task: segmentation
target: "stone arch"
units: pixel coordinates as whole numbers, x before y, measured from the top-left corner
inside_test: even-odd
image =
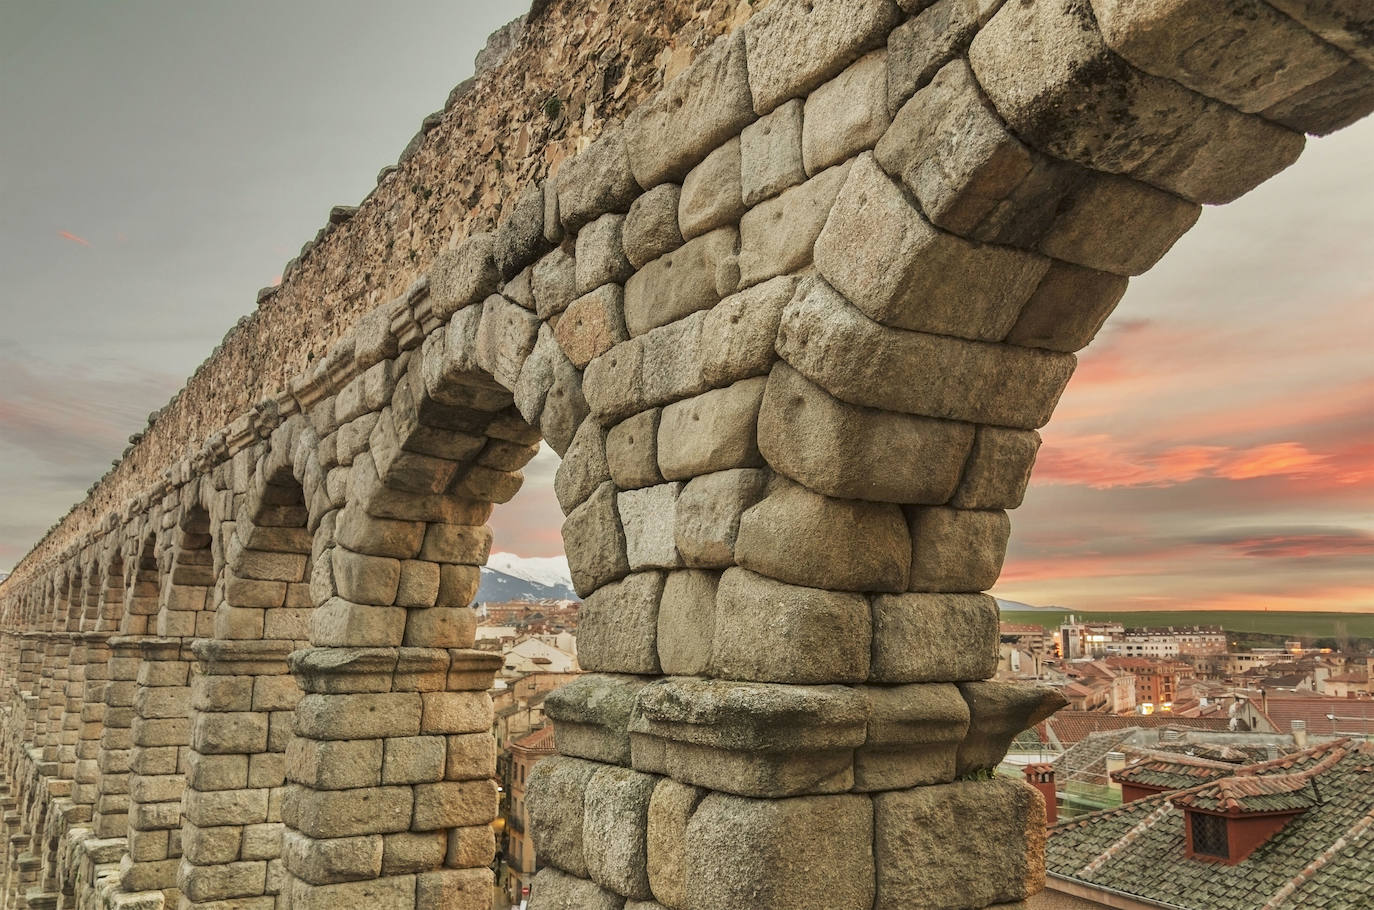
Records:
[[[183,854],[178,884],[189,906],[222,906],[222,901],[275,901],[283,888],[279,867],[282,848],[281,806],[294,707],[302,695],[287,665],[288,654],[307,643],[312,535],[304,489],[291,462],[292,436],[301,422],[297,419],[279,427],[263,445],[245,451],[233,492],[238,512],[224,523],[224,570],[215,611],[214,637],[197,640],[192,685],[190,750],[182,834]]]
[[[475,622],[470,606],[491,541],[486,522],[495,503],[507,501],[520,484],[519,468],[536,453],[539,437],[514,411],[511,393],[483,375],[465,374],[461,381],[426,373],[425,359],[387,339],[380,354],[332,399],[314,405],[311,428],[299,431],[297,465],[316,522],[311,587],[310,647],[292,654],[291,667],[305,694],[297,707],[288,763],[290,785],[283,808],[285,868],[293,901],[312,903],[327,894],[363,903],[404,901],[426,906],[488,898],[494,840],[488,823],[496,808],[490,700],[485,691],[499,657],[471,650]],[[347,871],[321,863],[322,840],[353,838]],[[300,463],[314,449],[318,462]]]

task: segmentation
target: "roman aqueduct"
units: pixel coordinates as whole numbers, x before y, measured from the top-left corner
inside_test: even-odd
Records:
[[[556,487],[575,584],[586,599],[578,647],[586,675],[548,699],[561,756],[541,762],[529,795],[543,870],[534,887],[534,910],[848,910],[1017,906],[1043,878],[1043,805],[1032,789],[988,775],[1013,735],[1057,705],[1051,694],[994,683],[998,610],[988,595],[1046,423],[1082,349],[1137,275],[1152,267],[1209,205],[1231,201],[1296,160],[1308,135],[1332,132],[1374,109],[1374,10],[1363,0],[551,0],[494,38],[477,77],[457,89],[358,208],[343,208],[99,483],[26,557],[3,587],[3,908],[488,908],[496,789],[488,689],[499,657],[473,649],[472,597],[491,542],[486,519],[515,493],[541,439],[563,456]]]

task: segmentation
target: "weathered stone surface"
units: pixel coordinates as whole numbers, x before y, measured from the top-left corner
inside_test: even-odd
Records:
[[[1352,124],[1374,111],[1374,71],[1361,64],[1353,61],[1341,70],[1263,112],[1266,118],[1292,129],[1319,136],[1323,136]]]
[[[555,336],[561,348],[572,364],[580,369],[618,343],[627,340],[624,318],[623,292],[617,284],[606,284],[574,301],[558,320]]]
[[[653,187],[667,180],[679,180],[697,163],[754,119],[746,60],[745,36],[737,32],[719,39],[684,71],[627,118],[624,133],[634,175],[642,187]]]
[[[869,715],[866,741],[855,755],[855,789],[863,791],[891,790],[951,781],[956,777],[957,753],[969,728],[970,717],[968,708],[956,685],[938,683],[864,687],[861,691],[868,700]]]
[[[1136,274],[1152,267],[1200,215],[1200,206],[1128,178],[1098,173],[1034,152],[1009,132],[980,90],[967,63],[961,59],[949,63],[899,111],[893,125],[878,144],[875,159],[915,195],[926,218],[943,229],[976,240],[1039,251],[1063,260],[1120,274]],[[959,142],[946,141],[950,135],[959,135]]]
[[[578,638],[578,657],[581,669],[590,672],[653,674],[660,672],[657,642],[659,604],[664,592],[664,572],[634,572],[620,581],[601,587],[584,601],[579,615]]]
[[[783,308],[791,298],[797,286],[797,278],[782,276],[752,287],[726,298],[706,313],[701,330],[701,345],[703,350],[702,377],[709,385],[718,387],[752,376],[765,375],[776,360],[775,341]]]
[[[683,908],[687,906],[686,880],[687,876],[687,827],[691,816],[706,794],[703,790],[666,779],[659,781],[651,798],[647,822],[647,862],[649,882],[655,898],[666,907]]]
[[[1051,687],[991,681],[960,682],[959,690],[969,709],[972,722],[966,737],[959,746],[957,774],[964,775],[994,769],[1004,758],[1012,740],[1016,735],[1047,718],[1068,703],[1063,694]]]
[[[796,585],[846,591],[898,591],[905,590],[910,564],[910,536],[900,510],[896,505],[831,498],[779,477],[772,484],[766,497],[741,515],[735,551],[737,564],[766,576]]]
[[[552,866],[541,869],[537,874],[531,887],[529,910],[622,910],[625,900],[622,896],[606,890],[585,879],[569,875]]]
[[[864,596],[785,584],[738,567],[727,569],[721,578],[716,599],[711,673],[729,679],[800,684],[857,683],[867,679],[873,629],[867,600]]]
[[[1304,136],[1194,93],[1174,81],[1139,72],[1109,50],[1095,26],[1084,27],[1087,11],[1077,4],[1052,3],[1004,4],[972,41],[969,58],[979,82],[1003,119],[1028,143],[1046,153],[1099,170],[1136,177],[1198,203],[1217,204],[1231,201],[1293,162],[1303,148]]]
[[[554,491],[565,514],[570,512],[583,502],[602,484],[611,479],[606,454],[606,432],[596,420],[584,420],[579,426],[570,445],[565,453],[555,476]]]
[[[1039,434],[1033,431],[1022,431],[993,427],[979,427],[962,478],[950,504],[958,508],[975,509],[1015,509],[1021,504],[1040,443]]]
[[[995,599],[981,594],[907,594],[878,596],[873,599],[873,647],[871,681],[885,683],[972,681],[990,678],[996,670],[998,651],[998,610]]]
[[[605,213],[624,213],[641,190],[631,170],[625,138],[622,130],[614,130],[603,135],[573,158],[565,161],[554,182],[557,187],[559,216],[564,230],[574,232]]]
[[[888,108],[895,113],[918,89],[926,85],[941,67],[965,50],[979,27],[1001,4],[1002,0],[938,0],[929,4],[915,16],[892,31],[888,39],[889,59],[886,90]]]
[[[1072,355],[1010,345],[997,345],[884,327],[866,317],[822,282],[814,282],[806,292],[798,294],[783,312],[777,345],[778,352],[791,366],[837,398],[853,404],[944,419],[1029,429],[1046,424],[1077,362]],[[773,375],[791,382],[783,366],[774,367]]]
[[[639,197],[631,204],[622,229],[622,240],[626,257],[636,269],[682,245],[684,240],[679,227],[678,216],[681,188],[678,184],[667,183],[654,187]]]
[[[563,527],[563,537],[574,587],[581,596],[586,596],[599,587],[628,574],[630,567],[626,554],[626,537],[617,508],[615,486],[608,481],[601,484],[584,502],[569,513]]]
[[[541,183],[528,186],[516,196],[503,213],[496,234],[493,252],[494,262],[503,277],[510,281],[518,272],[534,261],[548,247],[544,235],[545,185]]]
[[[493,295],[484,301],[482,316],[478,329],[474,355],[477,363],[507,389],[514,389],[520,376],[521,368],[534,347],[540,323],[536,316],[499,295]]]
[[[739,149],[743,205],[751,207],[804,180],[806,176],[802,161],[802,128],[803,102],[798,98],[785,103],[745,128],[741,133]]]
[[[696,312],[685,318],[653,330],[643,336],[643,362],[639,375],[642,386],[640,390],[646,404],[656,405],[669,403],[704,392],[708,387],[704,375],[704,364],[707,354],[701,335],[708,312]]]
[[[539,760],[531,770],[526,788],[526,798],[530,822],[530,834],[542,864],[555,866],[572,875],[583,877],[588,876],[583,841],[584,817],[584,796],[589,780],[603,766],[596,763],[563,756],[554,756]]]
[[[583,674],[572,682],[549,694],[545,701],[545,713],[554,721],[559,753],[627,767],[630,762],[629,724],[636,701],[636,695],[647,683],[640,677],[599,674]]]
[[[689,240],[717,228],[734,224],[746,210],[741,188],[741,139],[733,138],[709,154],[701,163],[691,170],[683,181],[679,198],[678,223],[682,237]]]
[[[766,114],[790,98],[803,96],[839,72],[865,52],[881,44],[889,31],[900,19],[900,12],[891,0],[861,0],[854,2],[839,0],[783,0],[755,16],[741,29],[747,42],[748,76],[755,112]]]
[[[667,573],[657,613],[657,637],[658,659],[663,673],[671,675],[704,675],[709,671],[715,621],[715,603],[718,580],[718,573],[696,570],[684,570]]]
[[[794,187],[750,210],[740,221],[740,283],[746,286],[780,275],[801,270],[811,262],[813,250],[850,167],[847,163],[823,171],[803,184]]]
[[[621,283],[635,270],[625,255],[622,236],[625,215],[607,214],[584,226],[577,234],[575,258],[575,280],[579,293],[585,294],[608,283]]]
[[[1138,69],[1181,84],[1205,96],[1225,102],[1240,111],[1258,113],[1342,69],[1348,58],[1270,4],[1228,0],[1175,0],[1149,9],[1116,0],[1092,0],[1092,9],[1106,46]]]
[[[441,318],[446,318],[458,310],[480,302],[495,292],[500,276],[494,258],[496,243],[495,235],[488,233],[473,234],[453,251],[440,254],[431,270],[429,289],[429,297],[433,311]]]
[[[585,801],[584,848],[590,877],[605,888],[628,897],[644,900],[654,897],[649,884],[647,861],[647,837],[649,806],[658,778],[623,768],[602,768],[593,775],[586,786]]]
[[[1077,352],[1090,343],[1124,294],[1128,283],[1126,278],[1061,262],[1055,262],[1025,305],[1007,338],[1008,343],[1068,353]]]
[[[853,750],[865,740],[866,704],[862,696],[845,686],[799,686],[679,677],[653,682],[640,691],[639,709],[630,726],[636,768],[648,770],[641,758],[652,757],[662,772],[679,781],[739,795],[777,798],[804,794],[846,792],[853,784]],[[640,746],[651,741],[659,748],[656,755]]]
[[[762,466],[763,461],[758,449],[756,434],[757,417],[766,382],[765,377],[755,377],[666,406],[658,423],[656,448],[658,467],[668,480],[688,479],[698,475],[735,468]]]
[[[606,434],[605,458],[611,477],[619,488],[623,490],[655,485],[665,481],[658,467],[658,438],[661,410],[654,408],[640,413],[619,423]]]
[[[1028,299],[1050,265],[1047,259],[1019,251],[975,244],[934,228],[894,181],[883,173],[871,155],[863,154],[853,163],[815,246],[815,265],[825,280],[873,320],[894,327],[990,341],[1001,340],[1012,327],[1022,304]]]
[[[617,509],[623,526],[629,567],[634,571],[653,568],[675,568],[682,564],[676,550],[674,537],[676,500],[682,487],[682,483],[665,483],[650,487],[622,492],[617,495]]]
[[[538,425],[545,442],[560,456],[566,451],[578,427],[590,412],[582,387],[582,373],[560,352],[553,359],[552,382],[545,397]]]
[[[531,283],[538,316],[545,320],[565,310],[577,296],[576,263],[575,258],[560,248],[556,248],[536,262],[531,272]]]
[[[704,798],[687,824],[687,906],[699,910],[869,910],[874,901],[873,808],[867,797],[850,795],[804,797],[780,800],[757,800],[713,793]],[[824,836],[797,838],[799,831],[824,832]]]
[[[737,231],[732,228],[721,228],[689,241],[683,246],[647,264],[628,280],[625,287],[625,319],[630,335],[636,336],[678,320],[696,311],[712,307],[723,297],[733,292],[738,281],[738,265],[736,259]]]
[[[806,175],[813,175],[874,146],[888,128],[891,119],[887,109],[888,54],[885,49],[864,55],[833,79],[816,89],[806,100],[802,128],[802,154]]]
[[[978,907],[1027,898],[1039,887],[1044,875],[1044,805],[1038,791],[1016,780],[968,781],[882,793],[874,795],[874,849],[877,867],[877,905],[942,910],[959,907]],[[961,822],[974,817],[980,820],[976,827]],[[968,869],[979,869],[977,877],[966,874]]]
[[[592,415],[604,426],[609,426],[650,406],[642,387],[642,373],[644,358],[644,338],[633,338],[617,346],[589,363],[584,374],[583,391]]]
[[[938,507],[912,507],[907,510],[913,548],[909,590],[931,592],[980,592],[992,587],[1000,574],[1010,531],[1010,520],[1002,510],[969,510]]]
[[[874,410],[843,403],[785,364],[778,364],[771,373],[759,416],[760,451],[773,469],[815,490],[834,497],[882,502],[940,503],[948,501],[955,490],[975,432],[970,425]]]
[[[741,515],[763,496],[767,483],[767,471],[755,469],[733,469],[695,477],[684,486],[677,503],[675,531],[676,545],[685,565],[704,568],[723,568],[734,564],[736,543]]]

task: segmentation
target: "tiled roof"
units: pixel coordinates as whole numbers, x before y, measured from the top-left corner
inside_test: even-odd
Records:
[[[1236,774],[1237,763],[1206,759],[1177,753],[1145,751],[1133,762],[1111,776],[1119,782],[1170,790],[1183,789]]]
[[[1150,715],[1114,715],[1080,711],[1062,710],[1043,722],[1047,729],[1042,738],[1050,740],[1048,733],[1052,729],[1055,738],[1066,747],[1078,742],[1091,733],[1135,727],[1152,728],[1177,726],[1189,729],[1227,730],[1229,721],[1225,715],[1202,717],[1178,717],[1168,713],[1161,713]]]
[[[1316,696],[1278,694],[1270,692],[1262,711],[1270,720],[1278,732],[1287,733],[1293,720],[1305,721],[1309,734],[1319,735],[1374,734],[1374,699],[1362,698],[1356,699]],[[1335,715],[1335,721],[1328,719],[1327,714]],[[1262,707],[1256,702],[1256,708]]]
[[[1367,910],[1374,905],[1374,750],[1342,740],[1246,767],[1241,775],[1227,778],[1223,789],[1215,781],[1184,791],[1160,794],[1060,823],[1051,829],[1046,863],[1052,876],[1103,887],[1167,905],[1198,910],[1295,910],[1308,907],[1324,910]],[[1304,810],[1236,866],[1190,859],[1184,856],[1184,803],[1223,790],[1242,803],[1271,800],[1287,809],[1297,800],[1305,801]]]
[[[516,749],[533,754],[551,754],[556,751],[553,726],[549,724],[511,743],[509,748]]]

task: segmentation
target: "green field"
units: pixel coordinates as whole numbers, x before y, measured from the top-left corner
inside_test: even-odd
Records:
[[[1276,635],[1305,640],[1320,638],[1374,638],[1374,614],[1355,614],[1322,612],[1238,611],[1156,612],[1094,612],[1072,611],[1073,615],[1089,621],[1116,621],[1129,628],[1142,627],[1219,626],[1231,632]],[[1001,613],[1003,621],[1038,625],[1055,630],[1070,615],[1070,611],[1052,610],[1017,611],[1006,610]]]

